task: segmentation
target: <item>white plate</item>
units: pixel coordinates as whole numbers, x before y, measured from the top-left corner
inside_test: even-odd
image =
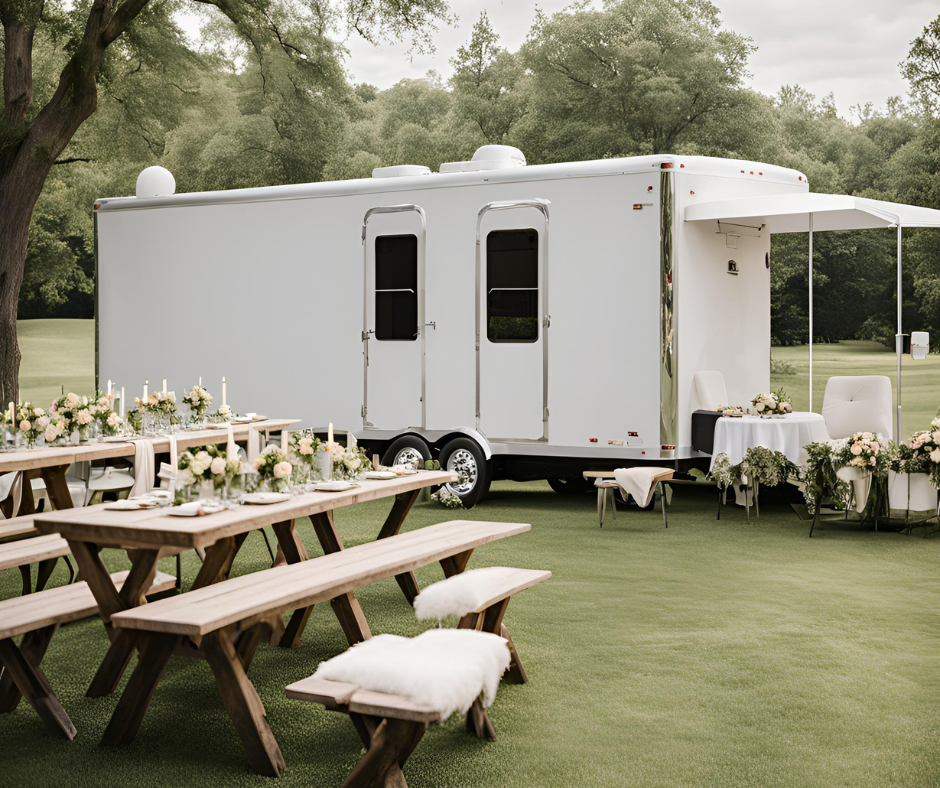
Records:
[[[166,512],[172,516],[191,517],[195,516],[206,515],[222,511],[226,508],[220,504],[214,504],[199,502],[193,502],[171,507]]]
[[[291,496],[287,493],[267,492],[253,493],[246,494],[241,497],[241,502],[245,504],[263,505],[272,504],[288,500]]]
[[[329,491],[333,492],[344,491],[352,488],[358,486],[357,483],[345,481],[332,481],[328,482],[321,482],[314,485],[314,490],[319,491]]]
[[[391,471],[369,471],[364,474],[366,479],[381,480],[388,480],[397,478],[397,474]]]
[[[123,499],[107,504],[104,508],[108,510],[130,511],[159,508],[160,504],[155,500],[145,501],[129,500]]]

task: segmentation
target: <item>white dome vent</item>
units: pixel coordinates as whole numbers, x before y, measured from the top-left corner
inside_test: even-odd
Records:
[[[484,171],[518,168],[526,165],[526,159],[521,150],[512,146],[504,145],[484,145],[477,149],[470,161],[443,163],[440,168],[441,173]]]
[[[158,166],[151,166],[143,170],[139,175],[136,182],[136,198],[154,198],[174,195],[176,185],[174,176],[165,168]]]
[[[416,176],[430,175],[431,171],[428,167],[421,165],[409,165],[401,165],[373,168],[372,175],[373,178],[386,178]]]

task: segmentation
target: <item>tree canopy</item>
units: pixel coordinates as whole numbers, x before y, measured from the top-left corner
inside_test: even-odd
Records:
[[[410,162],[436,168],[441,162],[467,159],[480,144],[501,143],[520,146],[531,164],[665,152],[747,158],[792,167],[807,173],[812,190],[854,194],[940,208],[940,18],[929,20],[900,69],[912,87],[908,99],[892,98],[883,109],[855,107],[850,118],[839,116],[833,96],[814,97],[798,85],[785,85],[772,97],[745,87],[754,42],[723,27],[717,7],[706,0],[607,0],[600,9],[582,2],[554,15],[537,14],[525,43],[515,52],[506,49],[485,13],[450,59],[451,73],[403,81],[387,89],[350,82],[345,67],[344,35],[408,37],[416,49],[430,46],[435,23],[450,21],[444,0],[316,3],[301,7],[258,0],[225,0],[200,4],[203,28],[198,41],[187,40],[174,19],[182,3],[150,0],[102,58],[97,109],[56,157],[34,211],[19,310],[21,318],[47,315],[90,316],[93,269],[91,202],[97,197],[133,193],[135,177],[144,166],[161,163],[175,174],[179,192],[369,176],[373,167]],[[891,342],[894,334],[894,236],[889,230],[817,235],[815,277],[817,341],[870,338]],[[55,94],[61,73],[76,50],[93,3],[51,4],[46,0],[32,45],[33,96],[24,118],[28,121]],[[771,271],[773,340],[786,344],[806,342],[806,236],[774,238]],[[905,327],[940,332],[940,237],[933,231],[905,232]]]

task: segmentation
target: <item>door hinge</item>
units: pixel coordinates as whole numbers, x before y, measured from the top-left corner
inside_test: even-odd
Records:
[[[549,409],[550,408],[546,407],[543,410],[543,421],[548,421],[549,419]]]
[[[364,403],[361,407],[361,418],[365,420],[367,417],[367,407]]]
[[[433,330],[437,331],[436,330],[436,321],[431,321],[433,322],[426,323],[425,326],[431,326]]]
[[[374,330],[367,330],[361,332],[361,340],[364,342],[368,340],[370,334],[375,334]]]
[[[546,315],[543,319],[543,327],[545,328],[549,328],[550,326],[551,317],[550,315]]]

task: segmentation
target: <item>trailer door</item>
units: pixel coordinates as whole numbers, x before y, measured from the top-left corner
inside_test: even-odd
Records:
[[[547,203],[542,201],[524,201],[516,203],[492,203],[480,212],[478,230],[477,316],[477,427],[491,439],[548,439],[547,366],[548,317],[547,268]]]
[[[364,426],[394,429],[425,426],[424,381],[424,275],[425,221],[423,209],[413,205],[397,205],[372,209],[366,215],[363,226],[363,238],[365,267],[363,344],[364,348],[364,385],[362,414]]]

